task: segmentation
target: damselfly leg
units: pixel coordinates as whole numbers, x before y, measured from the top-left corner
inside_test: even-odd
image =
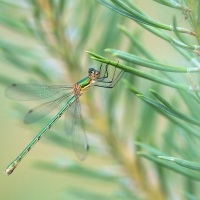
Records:
[[[124,71],[123,70],[119,70],[118,73],[116,67],[112,68],[114,70],[109,72],[108,69],[110,63],[109,63],[105,65],[103,69],[102,64],[100,67],[100,77],[96,79],[96,83],[94,83],[94,86],[102,87],[107,88],[113,88],[118,82],[123,75]]]

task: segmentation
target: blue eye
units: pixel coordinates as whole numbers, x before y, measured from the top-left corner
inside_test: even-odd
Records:
[[[92,74],[90,73],[94,72],[94,68],[89,68],[88,70],[88,74]]]

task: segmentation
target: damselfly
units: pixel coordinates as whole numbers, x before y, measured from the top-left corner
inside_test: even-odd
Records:
[[[57,85],[53,86],[36,84],[13,84],[8,87],[6,91],[6,97],[16,100],[37,100],[47,98],[56,95],[62,91],[67,91],[67,93],[52,101],[43,104],[33,109],[28,112],[25,118],[25,123],[31,123],[36,121],[42,118],[48,114],[54,109],[59,106],[61,102],[67,98],[71,97],[60,111],[53,118],[38,134],[28,145],[14,161],[10,163],[4,172],[8,175],[12,173],[22,159],[41,138],[52,126],[63,114],[66,110],[71,111],[72,115],[72,119],[70,133],[72,140],[73,147],[76,154],[80,160],[84,160],[87,155],[89,148],[84,130],[80,104],[79,97],[92,86],[95,86],[107,88],[113,88],[121,78],[124,72],[122,71],[117,72],[116,68],[114,67],[112,72],[109,72],[108,68],[109,64],[105,65],[101,65],[99,71],[93,68],[89,68],[88,72],[88,76],[79,81],[73,86]]]

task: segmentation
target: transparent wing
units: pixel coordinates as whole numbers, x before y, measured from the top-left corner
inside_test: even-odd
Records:
[[[52,111],[57,107],[59,106],[62,101],[71,95],[72,95],[72,91],[71,93],[66,94],[52,101],[48,102],[36,107],[35,108],[30,110],[25,117],[24,122],[27,124],[35,122],[41,119],[51,112]]]
[[[72,104],[68,110],[67,114],[71,114],[70,116],[72,121],[68,121],[70,124],[71,122],[71,128],[69,133],[69,129],[66,129],[66,132],[70,134],[72,139],[72,144],[75,152],[77,156],[80,160],[84,160],[86,158],[89,148],[89,147],[84,129],[84,125],[81,112],[81,107],[79,99],[77,98],[73,104]],[[69,119],[68,115],[66,119],[69,120]]]
[[[8,98],[16,100],[28,101],[29,100],[37,100],[47,98],[55,95],[64,90],[69,90],[73,88],[71,86],[59,85],[51,86],[47,85],[33,84],[11,84],[6,90],[5,94]]]

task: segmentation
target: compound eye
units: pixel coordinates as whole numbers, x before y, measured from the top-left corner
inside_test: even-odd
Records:
[[[88,71],[89,75],[90,74],[95,70],[93,68],[89,68]]]
[[[100,71],[97,70],[95,73],[96,76],[99,76],[100,75]]]

